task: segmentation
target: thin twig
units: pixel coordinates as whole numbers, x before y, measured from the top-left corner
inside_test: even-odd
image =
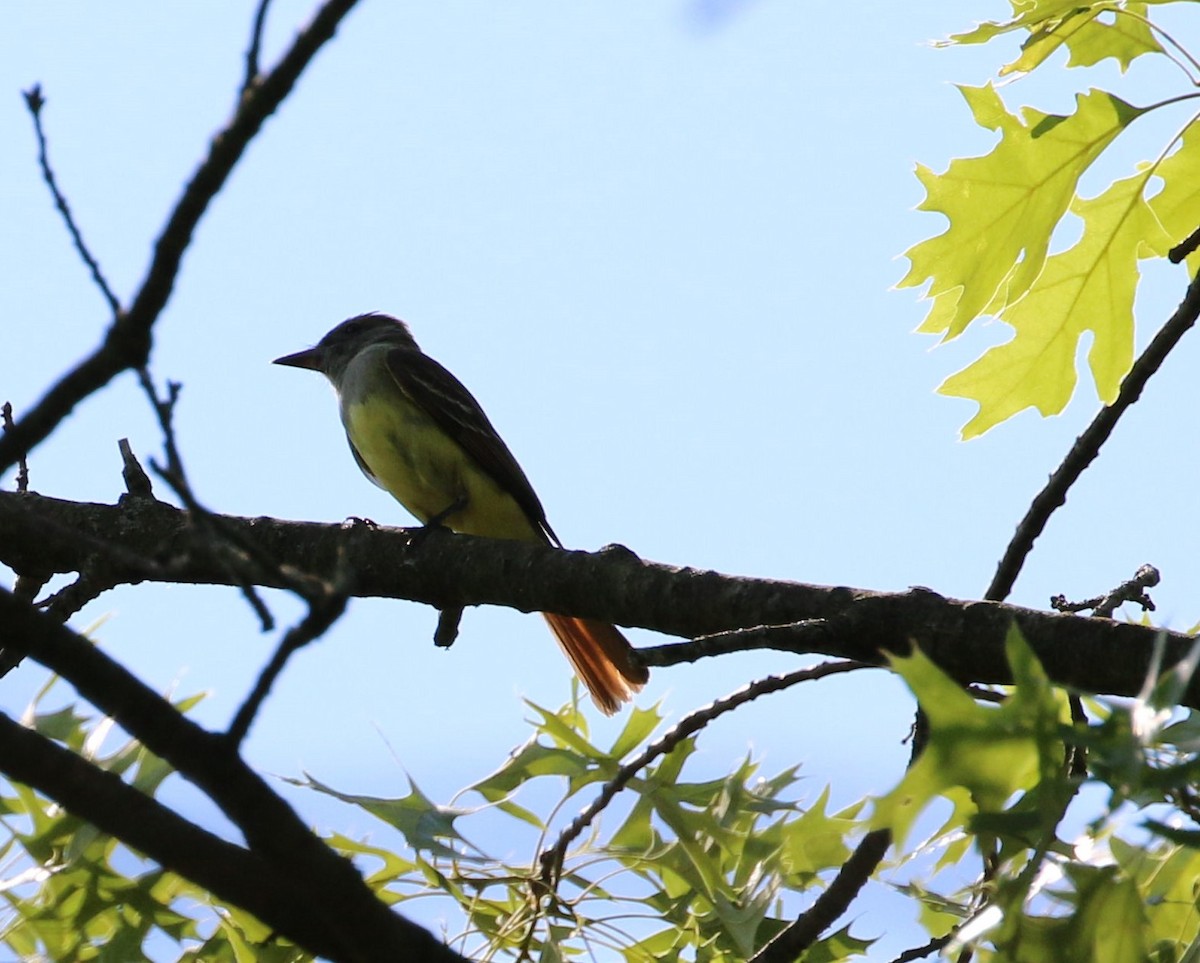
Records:
[[[115,586],[114,582],[108,579],[95,577],[87,572],[81,572],[75,581],[49,597],[37,603],[35,607],[43,610],[52,617],[64,623],[84,606]],[[0,650],[0,679],[19,666],[23,660],[23,655],[19,650],[8,648]]]
[[[1117,608],[1127,602],[1133,602],[1141,606],[1144,611],[1155,611],[1155,604],[1144,589],[1158,585],[1161,573],[1153,566],[1148,564],[1140,567],[1133,578],[1122,583],[1105,594],[1080,601],[1072,602],[1061,594],[1051,597],[1050,602],[1052,608],[1057,611],[1077,613],[1084,610],[1092,610],[1092,617],[1101,618],[1112,618]]]
[[[867,833],[827,888],[821,894],[810,909],[779,933],[751,958],[750,963],[792,963],[819,938],[821,934],[842,915],[882,860],[891,842],[891,832],[885,828]]]
[[[1200,226],[1183,241],[1171,249],[1168,253],[1168,259],[1173,263],[1179,264],[1183,261],[1200,246]]]
[[[21,492],[27,492],[29,485],[29,476],[27,460],[23,454],[18,460],[18,470],[16,478],[16,491]],[[5,434],[13,429],[12,407],[10,402],[6,401],[0,407],[0,420]]]
[[[790,963],[815,942],[847,909],[878,868],[892,842],[891,830],[884,828],[867,833],[825,891],[814,901],[813,905],[759,950],[749,963]],[[928,736],[928,719],[918,705],[914,723],[911,750],[907,767],[911,768],[924,749]]]
[[[246,558],[280,578],[311,605],[321,596],[312,594],[311,586],[304,581],[292,579],[269,554],[262,551],[251,539],[245,538],[224,523],[222,517],[203,506],[196,497],[187,478],[174,431],[173,415],[182,387],[179,383],[168,381],[166,398],[159,396],[147,369],[138,368],[139,381],[154,411],[163,435],[167,463],[164,467],[151,458],[151,467],[177,494],[192,519],[211,536],[215,546],[225,543],[241,551]],[[251,579],[240,564],[229,571],[236,574],[236,584],[258,619],[263,632],[274,630],[274,617],[257,591]],[[214,556],[228,560],[228,554],[217,551]]]
[[[90,251],[74,218],[64,195],[60,189],[48,158],[47,142],[41,120],[41,111],[46,101],[42,95],[40,85],[36,84],[23,94],[26,105],[32,117],[38,146],[38,159],[43,178],[49,189],[77,250],[91,274],[94,281],[107,302],[114,318],[120,315],[122,309],[119,301],[105,278],[97,260]]]
[[[800,651],[813,636],[827,631],[828,622],[824,619],[808,619],[795,622],[753,626],[697,636],[687,641],[640,647],[637,654],[640,663],[649,667],[662,667],[696,662],[703,658],[759,649],[774,649],[784,651]]]
[[[84,572],[73,582],[48,598],[38,603],[38,607],[60,621],[65,622],[87,604],[116,585],[109,579],[96,577],[89,572]]]
[[[259,61],[267,11],[271,0],[260,0],[254,19],[250,44],[246,56],[246,69],[241,91],[243,96],[250,90],[257,80],[260,74]]]
[[[137,498],[153,498],[153,487],[150,479],[138,461],[127,438],[123,438],[118,441],[119,449],[123,462],[122,476],[125,483],[127,495]]]
[[[780,691],[796,684],[840,673],[878,667],[867,663],[847,660],[818,665],[758,680],[684,717],[680,722],[618,770],[617,774],[605,784],[594,801],[581,812],[561,834],[553,846],[541,853],[537,860],[541,866],[541,881],[552,888],[561,872],[567,848],[628,784],[638,772],[655,759],[670,752],[684,739],[700,730],[720,716],[760,696]]]
[[[1116,401],[1101,410],[1077,440],[1043,489],[1034,499],[1016,531],[1000,562],[985,596],[988,600],[1003,601],[1009,594],[1034,542],[1044,529],[1051,514],[1064,503],[1070,488],[1095,458],[1126,410],[1137,401],[1148,380],[1161,366],[1170,352],[1200,315],[1200,274],[1190,282],[1184,300],[1136,361],[1122,383]]]
[[[908,963],[923,958],[939,951],[952,940],[952,935],[948,934],[932,940],[924,946],[910,949],[903,952],[894,959],[891,963]]]
[[[75,406],[125,370],[144,366],[151,351],[151,329],[171,296],[183,256],[204,213],[267,118],[280,106],[298,79],[355,4],[357,0],[326,0],[274,69],[240,99],[236,112],[225,128],[210,139],[210,151],[190,179],[156,241],[149,270],[127,312],[119,313],[100,346],[58,380],[8,434],[0,438],[0,473],[6,470],[46,438]]]
[[[449,605],[440,609],[438,621],[434,635],[435,646],[442,648],[449,648],[457,638],[464,607],[459,605]]]
[[[239,746],[246,736],[253,721],[275,682],[291,655],[304,646],[320,637],[344,612],[349,596],[344,592],[331,592],[321,603],[313,604],[305,617],[300,623],[288,630],[270,661],[260,675],[253,689],[239,709],[226,734],[234,746]]]

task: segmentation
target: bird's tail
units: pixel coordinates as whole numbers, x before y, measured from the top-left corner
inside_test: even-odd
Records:
[[[633,648],[621,633],[611,624],[588,619],[543,613],[564,652],[600,710],[607,715],[612,715],[648,681],[648,670],[634,661]]]

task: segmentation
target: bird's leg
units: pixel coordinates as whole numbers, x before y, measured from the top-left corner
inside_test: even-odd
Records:
[[[468,498],[466,494],[462,494],[453,502],[444,509],[427,519],[420,527],[409,530],[409,544],[413,547],[419,547],[424,540],[433,532],[443,527],[442,523],[450,516],[464,508],[468,503]]]
[[[422,527],[426,529],[432,529],[440,526],[448,517],[465,508],[469,501],[468,496],[464,493],[443,510],[432,516],[427,520]]]

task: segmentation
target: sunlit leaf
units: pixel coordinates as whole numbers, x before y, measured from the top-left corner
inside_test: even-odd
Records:
[[[1054,754],[1059,721],[1065,708],[1053,692],[1043,670],[1018,632],[1011,629],[1005,646],[1016,684],[1011,695],[1001,706],[980,705],[917,648],[908,656],[891,656],[892,665],[910,686],[928,717],[930,734],[927,746],[896,788],[878,801],[872,819],[873,828],[890,828],[901,847],[915,818],[933,798],[957,786],[966,787],[975,806],[982,812],[998,812],[1016,791],[1034,786],[1044,773],[1046,756]]]
[[[1200,125],[1194,117],[1184,131],[1179,146],[1157,166],[1155,174],[1163,180],[1163,189],[1149,200],[1149,206],[1162,224],[1166,240],[1155,246],[1155,253],[1165,255],[1170,247],[1182,241],[1200,226],[1200,180],[1194,174],[1200,167]],[[1193,275],[1200,267],[1200,253],[1193,252],[1187,261],[1189,270]]]
[[[992,86],[960,88],[979,125],[1000,132],[998,145],[987,156],[954,159],[945,173],[938,175],[922,165],[916,172],[928,192],[919,209],[943,213],[951,222],[946,232],[915,245],[906,254],[912,265],[898,286],[918,286],[929,280],[928,298],[954,291],[960,292],[952,310],[933,311],[919,330],[955,337],[982,313],[997,314],[1026,294],[1043,269],[1051,235],[1071,203],[1079,177],[1095,159],[1142,111],[1101,90],[1078,95],[1073,115],[1052,115],[1027,107],[1017,116],[1007,110]]]
[[[1146,245],[1163,245],[1168,239],[1143,197],[1149,171],[1115,182],[1097,198],[1074,201],[1071,209],[1085,222],[1081,241],[1048,259],[1045,268],[1024,298],[1001,311],[1000,318],[1015,329],[1011,340],[990,350],[965,369],[947,379],[938,390],[943,394],[977,400],[980,410],[963,429],[963,438],[974,437],[1026,407],[1034,406],[1045,416],[1059,413],[1068,403],[1076,385],[1075,356],[1080,338],[1090,330],[1094,336],[1087,357],[1101,400],[1111,403],[1133,360],[1133,300],[1138,277],[1137,260],[1151,253]]]

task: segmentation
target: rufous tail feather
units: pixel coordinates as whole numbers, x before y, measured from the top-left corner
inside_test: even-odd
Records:
[[[634,661],[634,649],[621,633],[611,624],[588,619],[543,613],[564,652],[600,710],[607,715],[614,714],[641,689],[648,679],[648,670]]]

